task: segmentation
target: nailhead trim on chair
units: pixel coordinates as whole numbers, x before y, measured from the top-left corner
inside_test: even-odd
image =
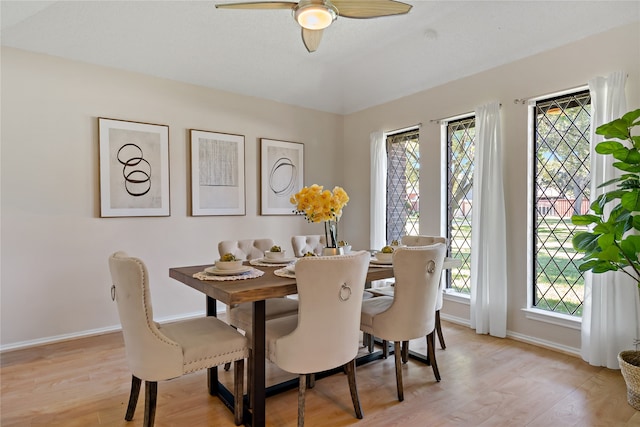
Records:
[[[179,348],[180,346],[179,344],[173,341],[168,340],[163,336],[156,334],[157,325],[149,315],[146,304],[145,303],[144,310],[145,314],[145,318],[150,330],[151,330],[156,338],[165,343]],[[144,266],[137,258],[132,258],[136,263],[140,269],[141,274],[143,282],[145,281]],[[146,289],[143,286],[143,300],[146,301],[147,299]]]

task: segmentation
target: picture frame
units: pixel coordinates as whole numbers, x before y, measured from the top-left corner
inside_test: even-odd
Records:
[[[191,206],[192,216],[239,215],[246,215],[245,188],[245,135],[239,135],[190,129],[191,152]]]
[[[261,215],[295,215],[294,208],[289,199],[303,187],[304,177],[304,144],[300,143],[261,138]]]
[[[100,204],[101,217],[129,217],[170,216],[169,153],[169,126],[163,125],[104,118],[98,118],[99,140]]]

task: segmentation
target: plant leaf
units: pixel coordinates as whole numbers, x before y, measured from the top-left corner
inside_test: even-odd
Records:
[[[615,235],[613,234],[607,233],[609,234],[602,234],[598,239],[598,244],[600,248],[602,248],[603,251],[607,249],[611,246],[613,245]]]
[[[632,165],[625,162],[614,162],[612,165],[616,168],[625,171],[629,172],[640,173],[640,165]]]
[[[640,267],[640,261],[638,258],[638,254],[640,254],[640,235],[630,235],[620,242],[620,246],[624,254],[633,261],[637,262]]]
[[[612,154],[617,151],[625,148],[623,144],[617,141],[609,140],[601,142],[596,145],[595,150],[598,154],[606,155],[607,154]]]
[[[621,203],[623,207],[627,210],[631,212],[636,211],[640,211],[640,190],[636,189],[631,191],[626,192],[621,198]]]
[[[600,217],[596,215],[587,214],[585,215],[573,215],[571,218],[572,223],[575,225],[589,225],[593,223],[597,223],[600,222]]]
[[[603,135],[606,139],[615,138],[624,140],[629,137],[629,124],[632,123],[622,118],[620,118],[607,123],[600,126],[596,129],[596,134]]]
[[[629,127],[636,126],[640,124],[640,121],[636,122],[636,120],[640,118],[640,109],[638,109],[628,112],[622,116],[622,120],[627,122],[629,125]]]
[[[598,234],[586,231],[582,231],[577,233],[573,235],[572,242],[573,246],[576,251],[584,253],[588,253],[592,252],[598,248],[598,239],[601,234]]]

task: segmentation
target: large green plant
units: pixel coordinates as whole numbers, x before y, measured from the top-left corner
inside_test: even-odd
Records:
[[[598,188],[615,185],[614,189],[600,195],[590,206],[592,214],[571,216],[573,224],[583,226],[593,226],[590,231],[582,231],[575,234],[572,240],[574,248],[579,252],[584,254],[579,268],[582,272],[590,270],[594,273],[602,273],[608,271],[621,271],[634,279],[640,290],[640,236],[638,232],[640,228],[640,136],[634,136],[632,129],[640,124],[640,109],[627,113],[622,117],[597,128],[596,133],[604,136],[606,140],[597,144],[595,150],[598,154],[614,156],[615,161],[612,166],[624,172],[619,177],[600,184]]]

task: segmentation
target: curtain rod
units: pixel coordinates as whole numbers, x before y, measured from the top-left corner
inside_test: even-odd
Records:
[[[435,123],[440,124],[448,122],[459,119],[465,118],[467,117],[475,114],[475,110],[453,116],[446,117],[438,119],[434,119],[430,120],[430,123]],[[499,105],[500,109],[502,107],[502,103],[500,103]]]
[[[420,129],[422,127],[422,123],[417,123],[417,124],[400,128],[394,130],[386,131],[385,134],[386,135],[388,136],[396,133],[400,133],[406,131],[416,128]]]
[[[531,101],[536,100],[542,98],[552,97],[565,95],[565,94],[573,92],[580,90],[584,90],[588,89],[588,84],[578,86],[574,87],[565,89],[548,94],[526,97],[528,98],[518,98],[513,100],[514,104],[524,105]]]

